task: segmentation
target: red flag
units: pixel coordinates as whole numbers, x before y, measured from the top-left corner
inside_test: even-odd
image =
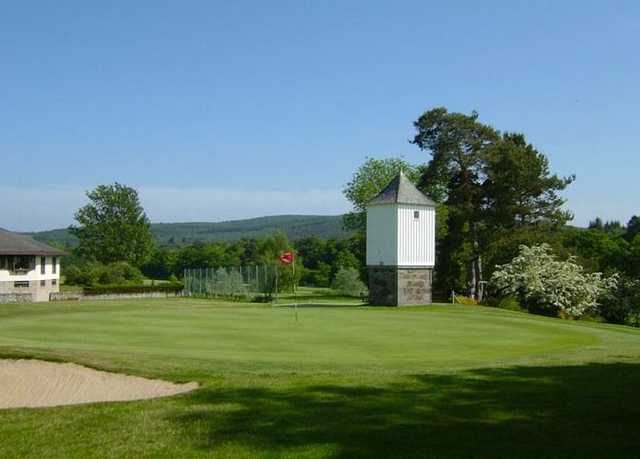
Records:
[[[294,259],[294,255],[292,251],[285,251],[280,255],[279,259],[282,263],[286,264],[290,264],[293,263]]]

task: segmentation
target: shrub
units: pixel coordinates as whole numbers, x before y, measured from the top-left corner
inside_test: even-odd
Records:
[[[360,279],[358,270],[354,268],[340,268],[337,273],[333,283],[332,288],[339,294],[347,296],[358,297],[367,296],[368,292],[366,287]]]
[[[62,273],[65,278],[65,283],[69,285],[90,286],[95,285],[99,283],[99,279],[104,269],[104,265],[97,262],[83,262],[81,263],[67,266]]]
[[[466,296],[456,294],[455,297],[455,302],[456,304],[465,305],[476,305],[478,304],[476,300],[474,298]]]
[[[79,266],[75,265],[68,266],[64,268],[64,283],[70,285],[81,285],[80,279],[82,275],[82,271]]]
[[[141,284],[143,280],[143,276],[139,270],[126,262],[117,262],[106,265],[103,265],[101,273],[99,277],[99,284],[104,285],[123,284],[127,283],[136,284]]]
[[[596,307],[598,298],[608,290],[616,286],[617,276],[606,278],[600,273],[584,273],[583,268],[575,263],[575,258],[570,258],[566,261],[557,260],[548,244],[529,247],[522,245],[518,256],[506,265],[498,266],[491,279],[492,286],[504,295],[513,295],[530,312],[567,317],[579,317]]]
[[[80,263],[67,266],[63,272],[65,279],[65,283],[71,285],[77,285],[89,287],[99,285],[128,284],[138,284],[142,283],[143,277],[140,271],[136,268],[125,262],[118,262],[105,265],[101,263],[93,261],[85,261]]]
[[[231,296],[233,291],[232,290],[230,282],[230,277],[225,268],[220,267],[215,271],[213,280],[212,284],[213,292],[208,293],[213,294],[219,296]]]
[[[496,307],[507,310],[518,311],[522,311],[524,310],[517,299],[512,296],[506,296],[508,297],[501,298],[496,305]]]
[[[609,290],[601,297],[598,309],[599,314],[608,322],[620,324],[625,324],[637,327],[640,327],[640,280],[636,280],[628,278],[623,278],[614,289]]]

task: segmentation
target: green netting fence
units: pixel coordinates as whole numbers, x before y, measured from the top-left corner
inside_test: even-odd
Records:
[[[185,296],[212,298],[235,298],[239,299],[261,297],[259,296],[270,297],[275,287],[277,266],[271,265],[257,265],[251,266],[184,269],[184,292]]]

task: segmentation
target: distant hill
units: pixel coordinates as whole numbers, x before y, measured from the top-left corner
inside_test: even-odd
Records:
[[[342,216],[283,215],[239,220],[220,222],[155,223],[151,225],[153,235],[159,245],[182,245],[199,242],[235,241],[244,238],[260,238],[271,234],[277,230],[283,230],[292,241],[313,235],[323,239],[347,237],[348,233],[342,228]],[[37,240],[69,246],[77,246],[77,239],[65,229],[56,229],[29,234]]]

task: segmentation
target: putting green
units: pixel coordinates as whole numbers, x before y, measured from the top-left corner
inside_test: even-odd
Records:
[[[41,357],[65,356],[77,362],[127,368],[136,372],[147,369],[187,370],[205,365],[213,371],[221,373],[254,371],[263,373],[296,372],[387,371],[411,373],[423,371],[555,362],[564,363],[622,358],[640,353],[640,333],[626,328],[564,321],[481,307],[441,305],[416,308],[299,307],[297,323],[293,308],[232,305],[195,300],[143,301],[56,304],[2,307],[3,316],[0,322],[0,350],[12,354],[31,354]]]

